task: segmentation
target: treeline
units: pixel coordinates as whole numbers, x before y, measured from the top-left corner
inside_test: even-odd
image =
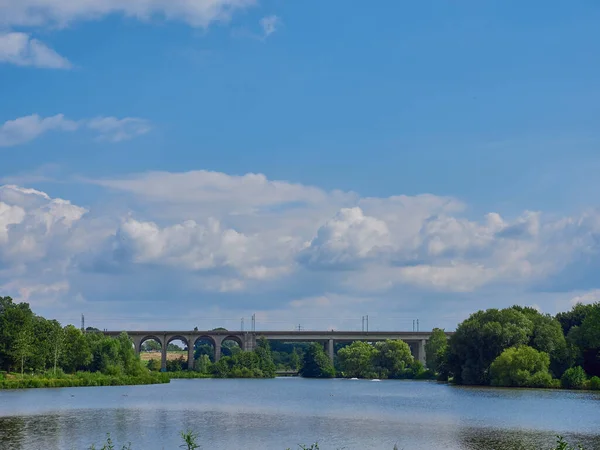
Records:
[[[55,320],[49,320],[34,314],[27,303],[14,303],[10,297],[0,297],[0,373],[0,387],[10,387],[18,383],[10,373],[17,373],[23,381],[19,384],[39,384],[45,382],[33,380],[35,377],[62,381],[51,382],[57,385],[74,385],[137,384],[165,381],[164,377],[151,374],[135,353],[132,341],[125,333],[116,338],[107,337],[97,332],[84,332],[71,325],[63,327]],[[80,372],[96,373],[95,378],[80,374],[78,379],[64,376]]]
[[[187,360],[182,357],[167,361],[167,371],[175,378],[195,378],[194,372],[201,377],[232,378],[274,378],[276,373],[276,367],[273,361],[272,354],[268,341],[263,337],[258,340],[256,348],[252,351],[244,352],[238,347],[233,349],[228,356],[222,356],[216,363],[210,356],[208,351],[202,347],[194,349],[199,358],[194,360],[194,371],[187,371]],[[160,370],[160,361],[151,358],[148,362],[148,369],[155,371]]]
[[[553,317],[547,314],[542,314],[533,308],[516,306],[503,309],[491,309],[476,312],[458,326],[456,332],[447,341],[442,330],[435,330],[426,348],[429,368],[437,372],[439,379],[452,381],[456,384],[551,388],[558,387],[573,389],[600,389],[600,302],[590,305],[576,304],[571,311],[560,313]]]

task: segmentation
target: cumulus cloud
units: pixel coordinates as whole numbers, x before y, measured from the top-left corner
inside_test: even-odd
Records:
[[[0,33],[0,63],[6,63],[21,66],[27,66],[54,69],[69,69],[73,66],[68,60],[40,41],[31,37],[29,34],[21,32],[9,32],[5,33]]]
[[[91,0],[20,0],[16,1],[6,0],[0,3],[0,24],[7,26],[54,26],[65,27],[76,21],[98,19],[113,14],[118,14],[143,20],[150,20],[156,17],[171,20],[177,20],[185,22],[192,26],[205,27],[213,22],[229,20],[234,11],[245,9],[255,4],[255,0],[138,0],[134,1],[108,0],[99,1]]]
[[[365,216],[362,210],[358,207],[341,209],[337,214],[318,230],[316,236],[300,254],[300,259],[310,266],[318,267],[329,266],[343,267],[349,264],[352,266],[357,261],[376,257],[391,246],[391,236],[386,222],[373,217]]]
[[[267,38],[274,33],[278,29],[281,24],[281,20],[278,16],[274,15],[271,15],[261,18],[259,22],[263,32],[263,38]]]
[[[24,298],[29,291],[38,301],[65,293],[57,288],[69,285],[68,295],[80,294],[87,299],[151,297],[166,289],[183,302],[201,295],[212,306],[226,300],[239,309],[252,299],[252,304],[294,308],[328,307],[330,299],[355,298],[348,311],[362,308],[360,298],[386,298],[389,305],[412,307],[409,300],[424,293],[452,298],[463,298],[509,289],[513,292],[533,292],[540,283],[564,276],[573,265],[591,270],[600,259],[600,214],[592,209],[576,216],[552,217],[530,210],[510,220],[492,212],[476,220],[464,216],[464,205],[454,199],[429,195],[372,198],[269,179],[259,174],[236,176],[215,172],[197,171],[184,173],[157,172],[133,175],[117,179],[87,180],[106,189],[105,195],[116,194],[128,207],[128,213],[79,206],[35,189],[9,185],[0,188],[0,286],[11,285]],[[593,301],[600,286],[594,286],[577,301]],[[548,310],[544,300],[528,294],[527,304],[536,303]],[[513,293],[503,300],[516,302]]]
[[[7,121],[0,126],[0,147],[9,147],[24,144],[33,140],[50,131],[56,131],[71,132],[83,128],[95,131],[99,138],[113,142],[118,142],[134,138],[150,131],[151,127],[148,121],[138,118],[128,117],[121,119],[114,117],[98,117],[93,119],[76,121],[68,119],[62,114],[52,116],[44,118],[37,114],[34,114]]]

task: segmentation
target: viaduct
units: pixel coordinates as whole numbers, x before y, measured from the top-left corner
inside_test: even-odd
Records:
[[[364,341],[369,342],[388,340],[403,340],[410,346],[413,356],[425,365],[425,344],[432,332],[406,332],[394,331],[386,332],[382,331],[372,332],[350,331],[228,331],[222,330],[200,331],[125,331],[133,340],[136,352],[140,353],[143,343],[151,338],[161,344],[161,369],[166,370],[167,352],[167,346],[171,341],[180,340],[188,347],[188,368],[192,369],[194,364],[194,348],[197,340],[204,340],[212,343],[215,354],[215,362],[220,358],[222,343],[228,339],[237,342],[243,351],[252,351],[256,346],[257,339],[263,337],[269,340],[274,340],[286,342],[319,342],[325,345],[330,359],[334,360],[334,343],[339,342]],[[117,337],[122,331],[105,331],[104,335]],[[447,333],[448,337],[454,333]]]

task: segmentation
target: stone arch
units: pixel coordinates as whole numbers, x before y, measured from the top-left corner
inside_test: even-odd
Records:
[[[153,340],[157,342],[161,345],[161,349],[165,348],[165,344],[161,338],[155,335],[146,335],[148,336],[143,336],[139,341],[137,345],[137,351],[140,352],[142,351],[142,344],[148,340]]]
[[[198,336],[194,336],[192,342],[193,354],[194,360],[196,357],[196,351],[198,346],[201,341],[208,343],[212,349],[208,353],[208,355],[213,362],[215,361],[220,350],[220,339],[218,342],[213,336],[207,335],[200,335]]]
[[[168,335],[166,341],[166,346],[173,341],[178,340],[182,341],[189,349],[189,342],[188,338],[182,335]]]
[[[235,347],[231,348],[230,346],[226,346],[223,344],[227,341],[234,342],[239,346],[239,351],[244,351],[244,345],[243,341],[239,336],[235,335],[228,335],[224,336],[220,343],[220,349],[221,347],[220,354],[223,356],[230,356],[232,350],[236,352]]]

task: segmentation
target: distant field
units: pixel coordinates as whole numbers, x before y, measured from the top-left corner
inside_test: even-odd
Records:
[[[158,351],[154,352],[140,352],[140,357],[142,361],[148,361],[154,359],[160,361],[161,359],[161,353]],[[183,357],[187,361],[187,351],[168,351],[167,354],[167,360],[174,360]]]

